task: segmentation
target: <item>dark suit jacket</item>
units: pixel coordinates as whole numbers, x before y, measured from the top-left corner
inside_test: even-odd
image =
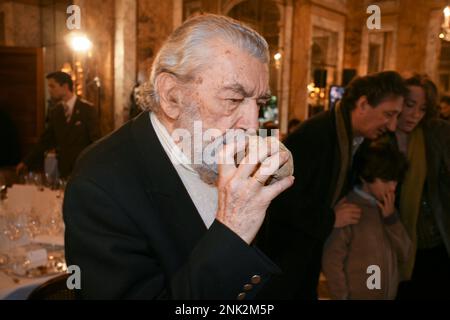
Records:
[[[78,97],[73,109],[71,119],[69,123],[66,122],[63,105],[59,105],[53,110],[49,116],[48,126],[42,135],[38,143],[24,160],[24,163],[29,167],[34,165],[41,160],[44,152],[54,148],[56,148],[58,156],[58,166],[61,177],[68,177],[72,171],[76,160],[80,153],[89,145],[100,137],[99,121],[97,111],[92,105]]]
[[[86,298],[115,299],[153,299],[157,298],[180,299],[236,299],[241,292],[245,292],[247,298],[253,298],[270,276],[280,270],[255,247],[247,245],[241,238],[217,220],[207,229],[173,166],[158,139],[151,124],[148,112],[144,112],[112,134],[93,145],[81,156],[68,184],[65,196],[64,207],[66,257],[69,265],[74,264],[81,267],[81,297]],[[252,288],[246,292],[243,288],[245,284],[252,284]]]
[[[294,174],[296,178],[293,186],[276,198],[270,205],[265,223],[259,235],[258,245],[282,270],[283,274],[269,284],[264,293],[264,297],[294,299],[316,299],[316,292],[321,266],[322,249],[324,242],[331,232],[335,221],[332,199],[337,188],[338,177],[341,166],[348,166],[341,163],[335,113],[327,111],[313,117],[305,122],[285,140],[285,145],[292,153],[294,161]],[[351,169],[346,167],[347,173],[347,178],[340,193],[342,197],[348,192],[352,178]],[[345,111],[344,119],[349,141],[342,142],[351,145],[352,138],[349,113]]]
[[[448,253],[450,257],[450,123],[442,120],[434,120],[427,124],[424,131],[426,147],[427,163],[427,187],[428,195],[437,224]]]

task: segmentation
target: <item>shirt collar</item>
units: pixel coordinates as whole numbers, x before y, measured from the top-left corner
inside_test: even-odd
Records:
[[[174,166],[181,166],[193,173],[198,174],[191,166],[191,162],[187,156],[183,152],[176,144],[170,135],[166,128],[159,120],[156,115],[151,111],[149,114],[152,125],[155,131],[157,136],[170,159]]]
[[[364,137],[356,137],[354,138],[353,139],[353,148],[356,149],[363,143],[364,139]]]
[[[360,186],[355,186],[354,188],[354,192],[359,196],[364,199],[370,202],[371,204],[376,205],[377,201],[375,197],[361,189]]]
[[[352,156],[353,158],[358,149],[363,142],[364,141],[364,137],[354,137],[352,143]]]
[[[64,103],[69,107],[70,112],[72,112],[74,108],[74,106],[76,102],[77,97],[74,93],[71,98]]]

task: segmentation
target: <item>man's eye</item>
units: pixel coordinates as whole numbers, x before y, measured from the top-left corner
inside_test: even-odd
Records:
[[[261,101],[257,103],[258,107],[261,108],[265,107],[267,105],[267,101]]]
[[[415,103],[413,101],[407,100],[405,104],[407,107],[411,108],[415,106]]]
[[[394,114],[392,113],[385,113],[385,116],[388,118],[392,118]]]
[[[233,99],[226,99],[229,101],[233,103],[239,103],[243,102],[244,99],[237,99],[231,98]]]

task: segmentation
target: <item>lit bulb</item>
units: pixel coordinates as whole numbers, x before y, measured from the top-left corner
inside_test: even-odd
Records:
[[[443,39],[445,37],[443,33],[440,33],[439,36],[440,39]]]
[[[274,55],[274,59],[277,61],[279,61],[280,60],[282,56],[281,53],[277,53]]]
[[[450,17],[450,7],[448,6],[443,10],[445,17]]]
[[[84,35],[77,35],[73,36],[70,42],[70,44],[73,50],[79,52],[85,52],[92,48],[92,42]]]

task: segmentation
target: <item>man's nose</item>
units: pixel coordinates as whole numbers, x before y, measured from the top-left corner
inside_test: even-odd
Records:
[[[397,117],[394,117],[392,118],[388,121],[387,126],[386,126],[389,131],[394,132],[396,131],[397,125],[398,120]]]
[[[239,128],[241,128],[245,130],[253,129],[254,130],[258,130],[259,126],[259,108],[256,102],[257,101],[251,101],[242,108],[240,120],[238,124]]]

